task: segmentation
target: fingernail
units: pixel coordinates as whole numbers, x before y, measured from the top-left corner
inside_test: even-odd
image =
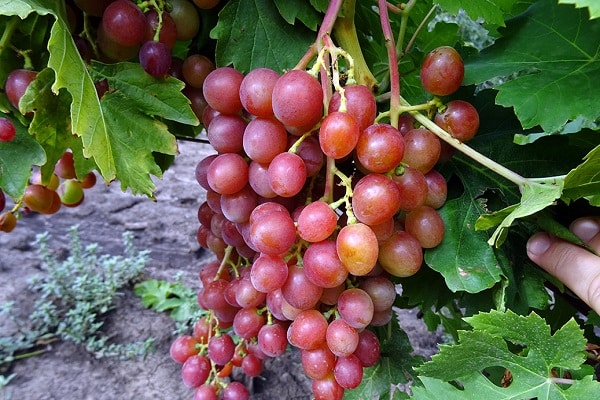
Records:
[[[600,231],[600,227],[597,220],[593,219],[586,218],[584,219],[579,219],[574,222],[571,227],[572,232],[585,242],[587,242],[597,235]]]
[[[550,247],[551,243],[550,236],[546,233],[542,232],[538,233],[531,237],[527,243],[527,250],[530,254],[538,256],[541,255]]]

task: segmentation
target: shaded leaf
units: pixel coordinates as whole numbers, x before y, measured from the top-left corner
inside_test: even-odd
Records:
[[[228,2],[219,14],[219,21],[211,33],[212,39],[217,39],[216,54],[216,63],[220,66],[232,64],[235,68],[244,73],[256,68],[263,67],[271,68],[279,72],[293,68],[317,37],[314,32],[304,26],[296,25],[292,28],[283,18],[272,1],[262,0],[247,1],[233,0]]]
[[[275,4],[282,17],[291,25],[295,24],[296,19],[302,22],[305,26],[314,31],[316,31],[321,21],[323,16],[314,8],[310,4],[307,0],[274,0]]]
[[[564,183],[565,187],[563,194],[562,199],[568,202],[576,200],[580,198],[587,198],[592,205],[600,207],[600,144],[586,155],[583,163],[568,173]]]
[[[587,7],[591,18],[592,19],[600,17],[600,3],[596,0],[559,0],[559,3],[566,4],[572,4],[578,8]]]

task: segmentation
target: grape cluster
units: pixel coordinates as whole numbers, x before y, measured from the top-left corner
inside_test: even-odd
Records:
[[[177,41],[187,41],[196,37],[200,29],[200,19],[199,10],[214,8],[220,2],[216,0],[196,0],[192,2],[187,0],[154,0],[133,2],[129,0],[75,0],[76,8],[88,16],[99,18],[96,28],[96,36],[92,42],[80,36],[76,37],[76,42],[84,58],[91,58],[95,56],[92,50],[95,46],[100,50],[103,61],[116,61],[137,60],[147,73],[158,78],[163,77],[170,73],[173,61],[172,50]]]
[[[430,131],[419,126],[409,113],[401,114],[398,127],[377,120],[377,103],[369,87],[353,84],[337,87],[327,103],[324,99],[324,85],[307,71],[294,69],[281,75],[270,69],[258,68],[245,75],[229,66],[212,70],[203,80],[202,89],[207,104],[202,117],[209,141],[216,152],[199,161],[195,172],[198,183],[206,190],[206,199],[198,208],[198,242],[218,258],[200,271],[202,287],[198,294],[198,304],[209,313],[196,323],[193,334],[177,338],[171,348],[171,357],[182,365],[183,384],[195,390],[193,399],[242,399],[250,397],[244,385],[226,380],[235,366],[251,377],[261,374],[264,359],[284,354],[289,344],[300,349],[302,365],[311,382],[315,399],[341,399],[345,391],[360,386],[364,368],[378,363],[381,342],[371,328],[390,323],[397,291],[391,278],[415,275],[423,263],[423,249],[436,247],[442,240],[445,226],[437,211],[446,201],[447,187],[443,176],[433,168],[443,155],[441,141]],[[436,95],[448,95],[459,87],[463,72],[462,61],[454,49],[440,48],[428,55],[421,71],[424,88]],[[461,141],[473,136],[465,127],[476,129],[469,106],[455,100],[435,111],[435,122]]]

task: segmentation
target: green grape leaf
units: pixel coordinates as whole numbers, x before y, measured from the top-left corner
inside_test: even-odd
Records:
[[[70,125],[69,110],[72,99],[66,90],[60,90],[57,95],[52,92],[51,87],[54,82],[54,73],[51,69],[47,68],[39,72],[35,80],[31,83],[19,104],[22,113],[34,113],[29,129],[32,135],[44,148],[48,162],[42,168],[42,181],[47,183],[54,170],[54,166],[66,149],[76,141],[70,131]]]
[[[273,2],[262,0],[249,1],[233,0],[227,3],[220,13],[218,23],[212,30],[210,36],[217,41],[215,58],[217,65],[222,66],[232,64],[235,68],[244,73],[256,68],[265,67],[280,71],[293,68],[316,39],[315,33],[304,26],[298,24],[291,27],[281,15]]]
[[[3,117],[12,121],[16,130],[16,136],[11,142],[0,142],[0,188],[7,194],[14,199],[20,199],[22,196],[31,174],[31,169],[32,165],[40,166],[46,163],[46,155],[41,145],[30,136],[27,129],[15,118],[10,115],[6,115]]]
[[[156,163],[152,152],[174,155],[177,153],[177,145],[175,137],[169,133],[165,124],[152,118],[139,110],[131,100],[120,92],[106,93],[102,98],[101,104],[103,112],[106,116],[106,122],[109,129],[106,137],[102,138],[107,152],[119,156],[114,158],[115,167],[119,174],[122,189],[131,188],[133,194],[144,194],[152,198],[155,185],[149,174],[162,177],[162,170]]]
[[[510,311],[502,312],[494,310],[488,313],[481,313],[465,319],[473,327],[473,331],[460,331],[458,344],[440,346],[440,353],[432,357],[432,360],[417,368],[423,387],[414,386],[414,399],[432,399],[439,393],[448,391],[447,395],[438,398],[460,399],[480,398],[491,399],[519,399],[526,398],[551,399],[576,399],[589,397],[578,397],[587,392],[588,396],[600,389],[600,384],[589,375],[573,381],[571,385],[559,385],[559,381],[553,379],[554,373],[561,370],[579,371],[586,359],[585,345],[586,341],[582,331],[574,320],[570,320],[553,334],[546,321],[533,312],[527,316],[520,316]],[[502,387],[499,382],[491,382],[482,373],[486,368],[499,367],[510,371],[512,379],[506,387]],[[459,389],[447,382],[458,382],[463,389]]]
[[[565,188],[563,192],[562,199],[568,202],[576,200],[580,198],[587,198],[590,203],[595,206],[600,206],[600,177],[600,144],[587,154],[583,163],[568,173],[565,179]]]
[[[539,125],[548,134],[560,131],[567,122],[580,118],[590,121],[600,119],[600,110],[596,105],[600,103],[600,93],[597,89],[600,85],[600,42],[592,39],[598,36],[600,20],[589,21],[585,11],[568,6],[559,5],[553,0],[540,0],[530,7],[526,12],[507,22],[507,28],[502,31],[504,36],[492,46],[475,56],[466,58],[464,84],[478,84],[494,79],[512,76],[512,80],[501,79],[494,85],[498,92],[496,99],[497,104],[513,108],[522,125],[526,129]]]
[[[111,90],[119,91],[124,95],[141,111],[150,116],[155,116],[189,125],[198,125],[199,121],[189,106],[190,102],[181,92],[184,87],[184,83],[177,79],[171,77],[164,79],[156,79],[145,73],[139,63],[124,62],[113,64],[104,64],[93,62],[91,74],[96,80],[107,79]]]
[[[520,202],[497,212],[484,215],[476,222],[475,228],[479,230],[486,230],[494,226],[498,226],[488,241],[490,245],[500,246],[504,241],[508,232],[508,228],[518,219],[532,215],[544,209],[552,204],[561,196],[564,182],[564,179],[554,178],[550,182],[545,184],[533,182],[524,183],[521,187],[522,193]]]
[[[559,0],[559,3],[566,4],[572,4],[576,6],[574,7],[580,8],[587,7],[590,15],[590,19],[592,19],[600,17],[600,3],[596,0]]]
[[[438,210],[444,221],[445,227],[444,239],[439,246],[425,251],[425,261],[432,269],[442,274],[449,289],[453,291],[465,291],[471,293],[476,293],[489,288],[501,280],[502,271],[493,250],[486,242],[489,236],[486,232],[475,231],[475,222],[485,211],[480,197],[482,193],[475,191],[470,187],[465,187],[463,194],[457,198],[448,200],[445,206]],[[461,170],[455,170],[455,174],[461,174]],[[467,179],[465,175],[461,179]]]
[[[408,395],[399,389],[396,385],[405,385],[409,383],[409,378],[414,372],[413,370],[414,366],[422,364],[422,358],[413,356],[413,349],[407,334],[403,329],[399,328],[398,321],[398,317],[395,312],[391,322],[396,328],[391,336],[386,329],[382,329],[379,333],[378,337],[383,337],[380,341],[380,349],[381,353],[379,362],[375,366],[369,367],[364,369],[362,382],[356,389],[346,391],[344,399],[349,400],[353,400],[381,398],[407,399]]]
[[[456,15],[460,9],[464,10],[470,18],[474,20],[483,19],[486,24],[494,26],[504,26],[505,15],[511,11],[513,7],[519,0],[489,0],[483,1],[461,0],[436,0],[436,2],[446,11]]]
[[[313,31],[316,31],[318,26],[322,20],[322,15],[305,0],[275,0],[274,2],[279,12],[288,24],[293,25],[297,19]]]

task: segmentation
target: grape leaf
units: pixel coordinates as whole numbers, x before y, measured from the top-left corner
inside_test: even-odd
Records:
[[[305,0],[275,0],[274,2],[280,14],[290,25],[294,25],[296,18],[310,29],[316,31],[317,28],[322,19],[322,15]]]
[[[138,109],[132,101],[117,90],[116,92],[106,93],[102,98],[101,104],[103,112],[106,116],[106,123],[109,129],[107,136],[103,139],[108,153],[122,155],[114,158],[116,170],[120,172],[120,179],[122,191],[130,187],[133,194],[144,194],[152,198],[155,185],[149,174],[161,177],[162,173],[153,156],[152,151],[173,155],[177,153],[177,145],[175,137],[168,132],[165,124],[152,118]]]
[[[568,202],[581,198],[586,197],[593,206],[600,206],[600,177],[600,145],[592,150],[585,158],[583,163],[568,173],[565,179],[565,188],[563,192],[562,199]]]
[[[177,79],[170,77],[166,79],[156,79],[145,73],[139,63],[124,62],[113,64],[102,64],[95,61],[92,65],[91,76],[98,80],[107,79],[111,90],[118,90],[123,94],[141,111],[150,116],[155,116],[189,125],[198,125],[199,121],[189,106],[190,102],[181,92],[184,87],[184,83]]]
[[[480,197],[482,193],[475,187],[466,187],[462,195],[458,198],[449,200],[444,207],[438,210],[444,221],[445,227],[444,239],[440,245],[425,252],[425,262],[434,270],[443,275],[449,289],[453,291],[466,291],[470,293],[476,293],[491,287],[501,279],[502,271],[492,249],[486,242],[489,236],[487,233],[475,230],[475,222],[485,211]],[[463,179],[467,179],[466,176],[461,176],[461,170],[453,170]]]
[[[275,6],[272,1],[262,0],[247,1],[230,0],[220,12],[218,22],[211,32],[211,38],[217,39],[216,52],[216,64],[220,66],[232,64],[235,68],[244,73],[256,68],[265,67],[280,71],[293,68],[316,39],[315,33],[304,26],[299,24],[292,26],[285,21]]]
[[[559,0],[559,3],[566,4],[572,4],[578,8],[587,7],[590,15],[590,19],[592,19],[600,17],[600,3],[596,0]]]
[[[456,15],[461,8],[469,15],[469,17],[474,20],[483,19],[486,24],[494,26],[504,26],[505,15],[510,11],[518,0],[489,0],[483,1],[461,0],[436,0],[436,2],[446,11]]]
[[[486,230],[497,225],[496,229],[488,241],[490,245],[500,246],[504,241],[508,232],[508,228],[513,224],[516,219],[523,218],[534,214],[539,211],[544,209],[554,203],[561,195],[564,183],[564,179],[552,178],[551,182],[543,184],[534,182],[526,183],[521,186],[522,192],[522,196],[520,202],[494,213],[482,215],[475,225],[475,228],[479,230]]]
[[[596,40],[600,26],[600,20],[589,21],[585,11],[558,4],[553,0],[540,0],[519,16],[507,22],[507,28],[502,31],[504,37],[496,41],[495,45],[475,56],[466,58],[464,84],[478,84],[499,77],[515,76],[495,86],[498,91],[496,103],[506,107],[512,107],[525,129],[539,125],[548,133],[559,132],[567,122],[579,118],[594,121],[600,118],[600,110],[596,105],[600,103],[600,93],[597,89],[600,85],[600,41]]]
[[[407,394],[399,390],[395,385],[398,384],[409,384],[409,378],[414,372],[412,367],[422,364],[423,361],[421,357],[416,357],[412,355],[413,349],[410,343],[408,336],[405,331],[400,328],[393,331],[393,335],[389,335],[387,329],[382,329],[379,334],[381,346],[380,350],[381,354],[379,362],[375,366],[369,367],[364,369],[362,382],[356,389],[346,391],[344,399],[349,400],[353,400],[381,398],[386,398],[403,399],[408,398]],[[398,328],[398,315],[394,312],[391,323]]]
[[[0,188],[14,199],[20,199],[22,196],[31,174],[31,169],[32,165],[42,166],[46,161],[46,156],[43,149],[29,134],[27,128],[22,125],[17,119],[9,115],[3,117],[12,121],[16,130],[16,136],[11,142],[0,142]]]
[[[524,317],[511,312],[490,311],[465,319],[473,327],[474,331],[463,331],[459,333],[459,343],[451,346],[444,345],[440,346],[440,353],[417,369],[424,387],[413,387],[414,399],[430,399],[442,391],[447,394],[439,398],[460,399],[480,398],[491,399],[517,399],[526,398],[551,399],[579,399],[585,393],[590,394],[600,390],[600,384],[589,375],[585,376],[569,385],[560,385],[552,378],[557,370],[579,370],[586,359],[585,345],[586,341],[581,330],[575,321],[571,320],[553,334],[550,328],[543,319],[534,313]],[[493,383],[482,374],[485,368],[500,367],[510,371],[512,379],[507,387],[500,386],[500,382]],[[461,390],[447,382],[459,382]],[[520,350],[511,351],[507,343],[511,348]]]

